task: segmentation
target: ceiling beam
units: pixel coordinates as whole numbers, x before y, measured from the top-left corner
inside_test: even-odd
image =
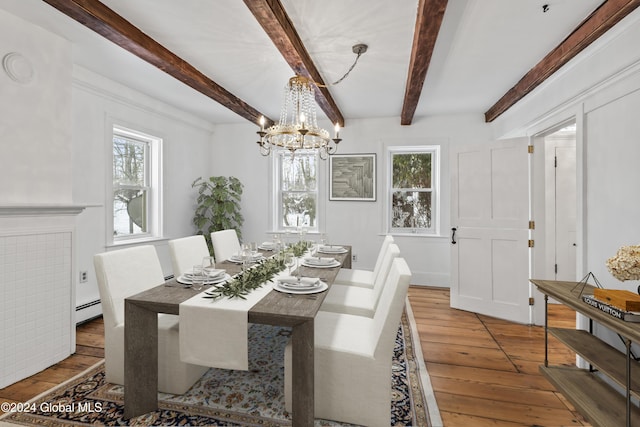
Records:
[[[447,0],[419,0],[411,55],[403,105],[401,115],[401,125],[411,125],[420,97],[429,66],[432,55],[447,5]]]
[[[296,30],[279,0],[243,0],[292,69],[296,75],[307,77],[317,84],[315,92],[316,102],[325,113],[331,122],[344,126],[344,118],[326,86],[320,74],[303,44]]]
[[[197,91],[205,95],[244,118],[256,124],[262,114],[254,108],[234,95],[200,72],[193,66],[170,51],[98,0],[42,0],[64,14],[75,20],[126,50],[158,68]]]
[[[519,82],[503,95],[485,114],[485,122],[491,122],[532,91],[539,85],[612,27],[634,10],[640,5],[640,0],[606,0],[555,48],[521,78]]]

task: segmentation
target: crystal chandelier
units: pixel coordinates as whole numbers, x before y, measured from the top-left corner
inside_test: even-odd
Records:
[[[322,159],[326,159],[330,155],[336,152],[340,140],[339,135],[339,123],[335,124],[334,138],[330,138],[329,132],[317,126],[316,111],[316,105],[314,96],[313,83],[310,79],[302,76],[295,76],[290,78],[284,90],[283,102],[279,122],[265,129],[265,118],[261,115],[260,120],[259,140],[260,152],[263,156],[268,156],[274,148],[288,149],[293,155],[297,149],[316,149]]]

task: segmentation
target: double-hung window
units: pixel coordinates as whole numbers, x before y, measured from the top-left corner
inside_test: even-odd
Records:
[[[161,139],[117,126],[113,126],[112,153],[112,191],[111,195],[112,215],[111,230],[113,238],[113,243],[121,243],[135,239],[142,239],[159,237],[161,228],[161,191],[160,187],[161,179]]]
[[[437,212],[439,196],[438,192],[439,150],[438,146],[394,147],[389,149],[389,184],[388,205],[389,233],[404,233],[437,234]]]
[[[274,231],[298,227],[304,227],[311,231],[317,231],[318,227],[318,157],[315,151],[296,150],[295,154],[285,150],[277,151],[273,154],[275,186],[274,203]]]

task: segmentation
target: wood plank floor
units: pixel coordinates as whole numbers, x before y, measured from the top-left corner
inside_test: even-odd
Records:
[[[463,426],[483,427],[488,426],[590,426],[538,371],[538,366],[544,362],[544,329],[540,327],[517,324],[477,314],[449,308],[449,289],[410,287],[409,297],[419,332],[422,349],[444,425],[448,427]],[[549,342],[549,364],[574,365],[576,356],[551,336]],[[571,328],[575,327],[575,313],[561,305],[552,305],[549,310],[550,325]]]
[[[444,425],[448,427],[463,426],[575,426],[589,425],[572,407],[538,372],[538,367],[544,360],[543,328],[516,324],[489,317],[449,308],[449,289],[410,287],[409,296],[420,335],[422,349]],[[24,402],[81,372],[104,357],[104,329],[101,318],[77,327],[77,352],[63,361],[31,377],[0,390],[0,402]],[[555,326],[572,328],[575,323],[575,313],[562,306],[553,306],[550,310],[551,323]],[[573,365],[576,355],[568,351],[563,345],[550,338],[550,363]]]

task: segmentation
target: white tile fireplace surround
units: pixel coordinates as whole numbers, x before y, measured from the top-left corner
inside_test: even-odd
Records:
[[[80,206],[34,205],[30,206],[0,206],[0,389],[36,373],[62,360],[75,351],[75,284],[73,278],[75,217],[84,209]]]

